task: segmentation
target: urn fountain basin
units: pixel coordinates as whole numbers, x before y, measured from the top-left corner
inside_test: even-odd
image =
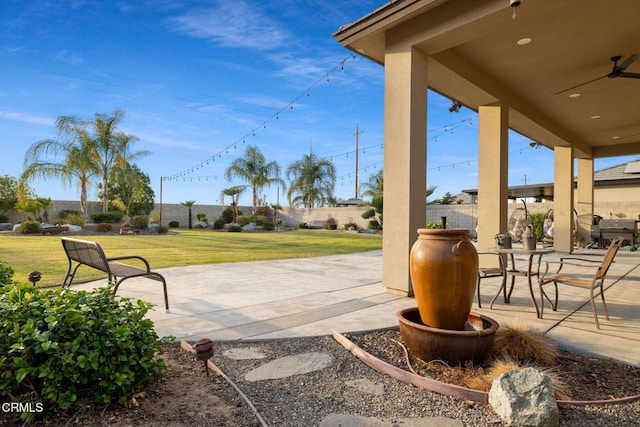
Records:
[[[482,362],[487,356],[493,344],[496,331],[500,327],[495,320],[483,315],[471,311],[468,315],[464,330],[455,330],[435,328],[426,325],[422,322],[417,306],[399,311],[397,315],[401,335],[409,351],[414,355],[424,361],[441,360],[453,365],[463,364],[467,361],[478,363]]]

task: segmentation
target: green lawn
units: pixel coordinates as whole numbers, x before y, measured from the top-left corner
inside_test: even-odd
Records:
[[[102,246],[107,256],[138,255],[145,257],[153,269],[165,267],[275,259],[296,258],[360,252],[382,248],[382,236],[323,230],[299,230],[287,232],[242,233],[216,232],[209,230],[180,230],[177,234],[155,235],[103,235],[81,236],[77,238],[96,241]],[[42,279],[38,286],[61,284],[68,268],[68,263],[58,236],[18,236],[11,234],[0,233],[0,259],[15,270],[14,280],[24,283],[29,272],[36,270],[42,272]],[[102,273],[89,268],[80,268],[77,280],[104,278]]]

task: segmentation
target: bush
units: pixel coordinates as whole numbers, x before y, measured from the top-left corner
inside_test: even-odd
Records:
[[[208,223],[208,219],[206,215],[207,214],[201,213],[197,213],[196,216],[197,220],[201,222]]]
[[[72,213],[68,214],[63,218],[62,217],[60,218],[66,220],[63,222],[74,225],[83,226],[85,225],[85,220],[81,215],[77,214],[70,214]]]
[[[271,231],[274,230],[274,224],[271,222],[267,222],[269,221],[263,223],[263,229],[267,231]]]
[[[163,340],[159,340],[151,321],[144,318],[152,304],[112,296],[112,287],[106,287],[92,292],[63,289],[50,289],[40,290],[27,284],[5,286],[0,293],[0,361],[0,393],[5,399],[18,397],[29,402],[41,398],[44,403],[63,408],[83,405],[87,399],[97,404],[124,403],[138,385],[166,369],[165,363],[155,357],[162,348]],[[24,418],[35,415],[25,411]]]
[[[233,222],[234,217],[233,208],[229,206],[222,213],[220,218],[224,220],[224,224],[227,224]]]
[[[29,221],[25,221],[21,223],[20,222],[19,233],[22,234],[36,234],[41,233],[41,229],[40,222],[31,220]]]
[[[4,285],[9,285],[13,283],[13,279],[14,271],[12,267],[11,267],[1,260],[0,261],[0,288]]]
[[[376,230],[380,229],[380,224],[377,220],[373,219],[375,220],[370,220],[368,224],[368,229]]]
[[[177,221],[170,221],[168,224],[169,227],[172,228],[178,228],[179,226],[179,222]]]
[[[156,227],[156,232],[157,230],[158,234],[165,234],[169,231],[169,227],[164,225],[158,225],[160,226]]]
[[[430,229],[442,229],[443,227],[443,226],[442,222],[438,221],[429,221],[428,223],[427,221],[425,228]]]
[[[213,226],[214,229],[223,229],[226,224],[225,220],[221,217],[214,221]]]
[[[81,216],[80,212],[76,210],[66,209],[64,209],[59,213],[58,217],[61,219],[67,220],[69,216]]]
[[[0,214],[0,223],[9,223],[9,218],[5,215]]]
[[[345,224],[344,225],[344,229],[347,230],[353,230],[357,231],[359,228],[357,224],[352,222],[350,222]]]
[[[107,223],[99,223],[98,225],[97,223],[96,230],[98,232],[111,232],[112,230],[112,225]]]
[[[242,226],[235,224],[230,226],[229,225],[228,231],[231,232],[241,232],[242,230]]]
[[[267,220],[266,216],[251,214],[250,215],[246,215],[238,217],[238,223],[242,226],[252,223],[259,226],[263,225]]]
[[[529,222],[533,227],[536,238],[538,241],[544,237],[544,220],[547,214],[538,212],[539,213],[529,213]]]
[[[149,220],[148,216],[144,215],[136,215],[138,216],[133,216],[131,219],[131,224],[134,228],[141,229],[146,229],[148,226]]]
[[[113,224],[121,222],[123,217],[123,213],[119,211],[113,211],[109,212],[103,212],[95,213],[90,215],[91,220],[95,223],[111,223]]]

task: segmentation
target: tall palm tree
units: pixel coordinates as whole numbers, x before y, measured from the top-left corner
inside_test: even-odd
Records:
[[[375,174],[370,175],[367,181],[361,184],[359,189],[360,193],[364,196],[368,196],[372,197],[383,194],[384,186],[384,173],[383,169],[379,169]]]
[[[247,147],[243,156],[232,161],[225,171],[224,177],[229,181],[234,177],[240,178],[249,184],[252,189],[252,213],[255,214],[259,199],[259,192],[265,187],[269,187],[273,184],[281,184],[284,188],[285,184],[280,175],[280,166],[276,161],[266,162],[266,159],[257,146],[253,145]]]
[[[238,200],[241,194],[243,193],[247,186],[239,185],[241,186],[234,186],[221,190],[221,202],[224,206],[224,196],[230,196],[232,199],[233,214],[234,214],[233,218],[233,222],[236,223],[238,219]]]
[[[91,177],[97,174],[93,156],[94,152],[94,142],[87,132],[87,123],[71,116],[60,116],[56,122],[56,127],[64,140],[48,139],[37,142],[28,148],[24,158],[24,170],[20,179],[26,183],[35,178],[56,178],[61,179],[64,185],[77,181],[80,188],[80,211],[82,216],[86,218],[87,214],[87,207],[88,193]]]
[[[93,130],[95,134],[94,141],[95,150],[94,153],[94,164],[102,181],[102,203],[104,212],[108,211],[109,197],[109,181],[114,170],[131,162],[136,159],[149,155],[149,151],[143,150],[132,152],[131,149],[134,142],[138,140],[135,136],[129,135],[117,130],[117,126],[124,119],[124,111],[116,108],[112,115],[102,114],[96,114],[93,123]]]
[[[192,208],[195,203],[195,201],[193,200],[188,200],[190,201],[181,202],[182,205],[188,208],[188,228],[191,229],[192,229]]]
[[[335,166],[330,160],[322,159],[312,153],[305,155],[302,159],[290,164],[286,171],[286,175],[290,182],[288,193],[289,205],[296,205],[301,204],[307,208],[311,208],[315,206],[322,206],[329,199],[333,196],[333,190],[335,186],[336,177]]]

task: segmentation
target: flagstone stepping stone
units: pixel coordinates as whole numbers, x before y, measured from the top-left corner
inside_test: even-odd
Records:
[[[244,360],[263,359],[267,357],[265,353],[258,347],[247,347],[245,348],[236,348],[227,350],[222,354],[226,357],[235,360]]]
[[[291,376],[304,374],[323,369],[329,366],[333,363],[333,358],[329,353],[313,352],[308,352],[279,358],[265,364],[249,372],[245,376],[245,380],[250,381],[258,381],[262,380],[283,378]]]

